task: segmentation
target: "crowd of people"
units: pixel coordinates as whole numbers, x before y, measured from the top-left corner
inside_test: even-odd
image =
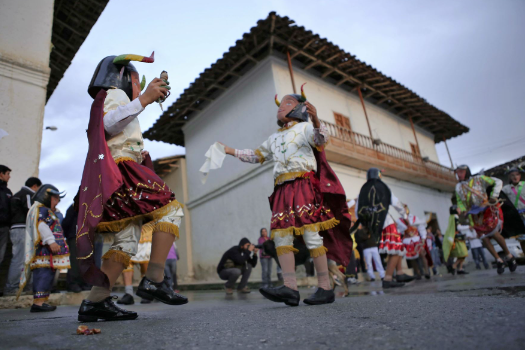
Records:
[[[0,165],[0,263],[3,262],[9,240],[11,244],[11,257],[5,286],[3,290],[3,296],[15,296],[24,289],[33,289],[34,301],[31,312],[51,311],[56,308],[45,303],[48,299],[51,291],[56,291],[57,272],[62,269],[67,269],[66,285],[68,291],[76,293],[92,289],[92,285],[84,281],[77,261],[76,244],[76,237],[78,213],[73,204],[67,209],[65,217],[56,206],[64,195],[51,185],[42,185],[40,178],[30,177],[14,196],[8,186],[11,175],[11,169],[4,165]],[[151,248],[151,230],[142,230],[138,251],[122,275],[126,293],[116,303],[129,305],[134,303],[132,282],[134,266],[138,266],[143,276],[148,265]],[[169,252],[165,267],[165,275],[169,277],[172,289],[178,293],[176,269],[178,256],[175,241]],[[100,268],[102,260],[104,233],[95,235],[94,248],[94,264]],[[33,240],[39,247],[31,261],[26,261],[26,247],[28,240]],[[25,281],[24,286],[20,287],[21,276],[29,262],[31,274]],[[36,226],[39,235],[26,235],[26,229]],[[140,303],[149,303],[148,299],[142,299]],[[39,209],[34,206],[36,201]],[[31,213],[33,206],[36,210]],[[58,246],[60,250],[54,250]]]

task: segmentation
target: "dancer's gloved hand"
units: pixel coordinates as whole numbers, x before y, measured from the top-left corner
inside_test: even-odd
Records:
[[[160,98],[165,98],[168,93],[168,89],[162,87],[165,83],[161,78],[154,78],[149,84],[146,89],[144,93],[138,97],[141,104],[143,108],[150,104],[156,101]]]

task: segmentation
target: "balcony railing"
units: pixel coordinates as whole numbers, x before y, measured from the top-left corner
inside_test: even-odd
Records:
[[[375,141],[368,136],[354,132],[349,129],[325,121],[321,121],[328,131],[330,137],[344,142],[356,151],[361,148],[376,152],[379,160],[389,161],[388,157],[392,157],[402,163],[408,162],[412,171],[414,171],[433,177],[437,177],[446,181],[455,181],[454,173],[452,169],[430,160],[424,159],[420,156],[394,146],[380,142]]]

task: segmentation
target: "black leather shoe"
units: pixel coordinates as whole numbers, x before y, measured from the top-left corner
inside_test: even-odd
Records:
[[[100,319],[107,321],[132,320],[136,319],[139,316],[136,312],[124,310],[116,306],[112,300],[118,297],[108,297],[104,300],[96,303],[87,300],[83,300],[78,313],[78,321],[83,322],[95,322]]]
[[[430,274],[425,274],[424,277],[425,275],[425,279],[429,280],[431,278]]]
[[[397,282],[401,282],[404,283],[409,282],[414,280],[414,277],[412,276],[406,275],[408,274],[405,274],[401,275],[397,275],[395,278]]]
[[[400,287],[402,287],[406,284],[402,282],[398,282],[393,280],[391,281],[383,281],[382,284],[383,289],[395,288]]]
[[[515,258],[513,256],[512,258],[507,260],[507,264],[509,268],[510,272],[514,272],[517,268],[518,265]]]
[[[139,303],[144,304],[149,304],[153,302],[150,300],[145,299],[141,299],[141,302]]]
[[[333,291],[334,290],[326,290],[322,288],[318,288],[315,293],[311,295],[307,298],[303,300],[304,303],[310,305],[320,305],[324,304],[333,303],[335,300],[335,295]]]
[[[279,287],[273,288],[260,288],[259,290],[262,295],[266,298],[272,301],[277,302],[283,302],[289,306],[299,306],[300,296],[299,292],[292,289],[283,285]]]
[[[458,270],[457,273],[459,275],[465,275],[470,273],[464,270]]]
[[[188,303],[188,299],[184,296],[174,292],[166,281],[166,277],[162,282],[157,283],[152,281],[145,277],[141,281],[138,287],[136,294],[142,298],[147,300],[151,300],[155,299],[169,305],[182,305]]]
[[[503,262],[497,261],[497,273],[499,274],[503,274],[505,269],[505,263]]]
[[[47,312],[54,311],[56,310],[56,306],[52,306],[48,304],[44,303],[43,302],[42,306],[37,305],[33,304],[31,307],[30,312]]]
[[[452,267],[451,273],[453,276],[456,275],[457,270],[453,268]]]
[[[127,293],[125,295],[117,301],[117,304],[129,305],[133,305],[134,304],[134,300],[133,296]]]

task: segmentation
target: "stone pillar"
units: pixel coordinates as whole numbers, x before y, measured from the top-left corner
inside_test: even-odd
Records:
[[[9,135],[0,140],[0,163],[12,169],[11,179],[8,185],[13,192],[17,192],[29,176],[38,176],[40,154],[47,86],[50,74],[49,62],[54,8],[54,0],[40,0],[36,1],[28,0],[0,0],[0,78],[0,128],[6,131]]]

